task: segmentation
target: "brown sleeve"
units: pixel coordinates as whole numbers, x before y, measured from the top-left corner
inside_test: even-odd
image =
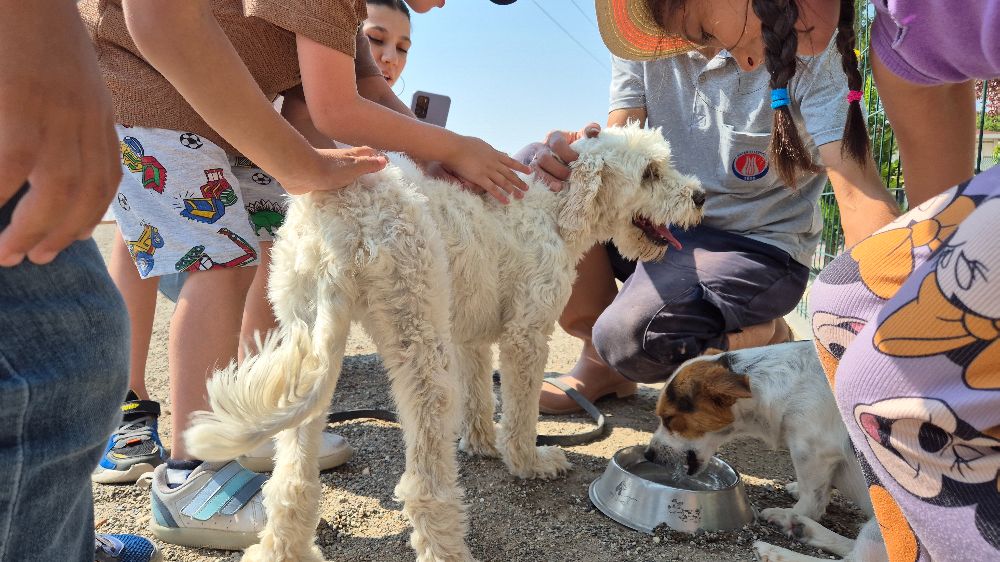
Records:
[[[360,24],[368,16],[364,0],[243,0],[244,14],[249,17],[257,17],[291,32],[305,36],[321,44],[354,57],[356,56],[357,41],[356,37]]]
[[[381,71],[378,67],[371,53],[370,45],[367,36],[359,29],[356,42],[355,70],[357,79],[367,78],[373,76],[381,76]]]

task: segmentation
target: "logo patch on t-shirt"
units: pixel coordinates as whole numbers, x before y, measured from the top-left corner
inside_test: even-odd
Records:
[[[764,153],[756,150],[750,150],[739,153],[734,159],[732,165],[732,171],[735,176],[741,180],[749,182],[762,178],[768,173],[769,168],[769,164]]]

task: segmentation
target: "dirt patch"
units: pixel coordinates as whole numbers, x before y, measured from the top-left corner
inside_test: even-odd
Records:
[[[483,562],[690,561],[753,560],[752,541],[763,540],[815,556],[830,556],[789,540],[767,526],[755,525],[739,531],[692,536],[660,528],[652,536],[633,531],[610,520],[593,507],[587,496],[588,485],[603,472],[610,457],[623,447],[647,442],[657,422],[652,414],[659,386],[642,385],[636,397],[599,403],[611,426],[608,436],[599,442],[565,449],[574,467],[568,476],[554,481],[523,481],[512,477],[498,459],[472,459],[460,454],[461,485],[466,489],[470,523],[468,542],[475,556]],[[393,489],[403,470],[403,445],[398,425],[377,421],[351,421],[334,426],[355,448],[355,457],[345,465],[322,474],[323,490],[318,540],[328,560],[387,562],[414,560],[409,542],[409,527],[393,497]],[[747,441],[729,445],[719,454],[743,474],[752,503],[758,510],[775,506],[790,506],[795,502],[782,487],[795,477],[787,452],[766,451],[760,442]],[[392,407],[387,378],[370,342],[358,330],[351,334],[342,375],[333,409]],[[150,514],[148,491],[132,486],[94,485],[96,516],[103,532],[147,533]],[[171,432],[166,367],[166,339],[171,303],[160,297],[147,378],[152,398],[161,401],[167,413],[160,420],[165,441]],[[854,537],[865,519],[860,512],[837,494],[822,523],[840,533]],[[188,562],[237,561],[239,553],[161,545],[166,560]],[[560,371],[570,368],[579,349],[576,341],[559,331],[553,339],[547,370]],[[541,417],[539,426],[542,433],[584,432],[591,421],[585,416]],[[102,251],[107,255],[113,230],[102,225],[96,234]]]

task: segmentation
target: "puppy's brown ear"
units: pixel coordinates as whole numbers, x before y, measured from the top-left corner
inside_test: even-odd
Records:
[[[731,406],[738,400],[752,397],[748,376],[736,374],[731,372],[721,372],[705,385],[704,390],[713,402],[723,407],[727,407]]]
[[[736,384],[734,395],[740,398],[748,398],[752,397],[752,393],[750,385],[749,376],[747,375],[733,373],[732,379]]]

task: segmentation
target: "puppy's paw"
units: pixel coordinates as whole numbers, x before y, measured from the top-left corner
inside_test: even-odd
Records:
[[[764,562],[789,562],[795,560],[801,560],[802,555],[793,552],[777,546],[761,541],[755,541],[753,546],[755,550],[757,560]]]
[[[551,479],[559,477],[569,471],[572,466],[567,459],[563,450],[554,446],[541,446],[534,448],[534,458],[524,463],[513,462],[513,458],[508,458],[507,463],[512,474],[520,478],[529,479]]]
[[[791,509],[787,508],[769,508],[760,511],[760,517],[772,525],[778,528],[789,537],[797,540],[801,542],[807,538],[808,527],[804,522],[802,516]]]
[[[790,482],[784,486],[785,490],[792,498],[797,500],[800,498],[799,493],[799,486],[798,482],[794,481]]]

